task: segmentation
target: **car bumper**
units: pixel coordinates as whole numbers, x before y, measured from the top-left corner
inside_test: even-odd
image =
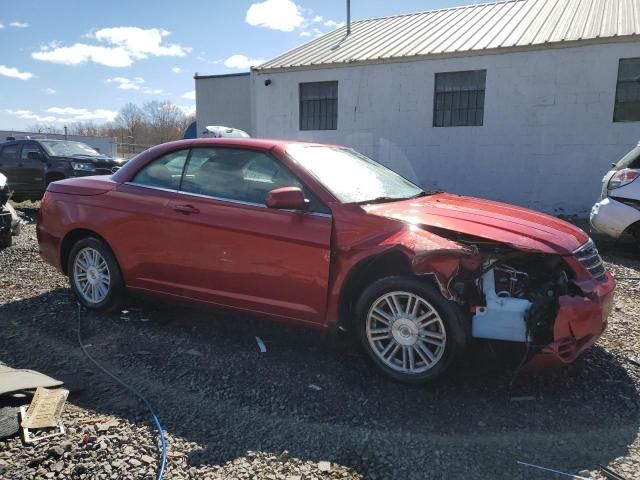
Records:
[[[610,274],[606,272],[606,282],[594,282],[592,290],[584,296],[563,296],[559,298],[560,307],[554,325],[554,341],[543,348],[531,358],[526,367],[530,371],[537,371],[545,368],[565,365],[573,362],[584,352],[592,346],[606,329],[608,318],[613,308],[614,300],[615,281]]]
[[[632,207],[611,198],[606,198],[596,203],[592,208],[590,216],[590,222],[592,229],[596,232],[615,238],[619,238],[630,225],[640,221],[640,211]]]

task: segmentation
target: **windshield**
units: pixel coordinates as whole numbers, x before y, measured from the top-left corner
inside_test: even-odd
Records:
[[[632,150],[624,157],[614,166],[614,170],[621,170],[627,168],[640,169],[640,145]]]
[[[41,139],[40,143],[50,156],[100,156],[100,153],[91,147],[81,142],[69,141],[42,141]]]
[[[423,193],[422,189],[402,177],[384,166],[351,149],[340,147],[300,145],[289,145],[286,152],[298,163],[316,177],[341,203],[349,203],[353,202],[364,203],[375,200],[398,200],[418,196]]]

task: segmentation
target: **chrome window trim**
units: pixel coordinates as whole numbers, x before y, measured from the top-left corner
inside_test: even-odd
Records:
[[[149,189],[168,192],[186,196],[192,196],[200,198],[208,199],[241,205],[262,208],[272,210],[263,204],[232,199],[188,192],[160,187],[151,186],[127,181],[125,184]],[[299,213],[326,218],[332,218],[333,215],[319,212],[302,212],[295,210],[291,210],[279,209],[279,211],[294,213]]]

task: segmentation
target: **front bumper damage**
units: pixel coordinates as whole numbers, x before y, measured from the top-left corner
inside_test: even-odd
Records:
[[[606,328],[608,318],[614,306],[614,298],[615,282],[611,274],[605,273],[606,279],[603,283],[595,280],[583,284],[583,288],[590,284],[591,288],[586,292],[584,297],[578,296],[563,296],[559,298],[560,308],[554,322],[553,337],[553,343],[543,347],[530,359],[525,368],[529,371],[538,371],[546,368],[566,365],[573,362],[596,342]]]

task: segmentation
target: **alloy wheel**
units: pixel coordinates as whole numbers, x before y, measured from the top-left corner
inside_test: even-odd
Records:
[[[366,334],[370,347],[380,361],[397,372],[408,374],[417,374],[426,372],[436,365],[444,355],[447,338],[444,324],[439,314],[431,304],[416,294],[404,291],[394,291],[381,296],[372,303],[366,319]]]
[[[109,293],[111,282],[111,275],[107,263],[99,251],[93,248],[87,247],[79,251],[75,258],[73,276],[76,288],[78,292],[86,302],[93,304],[98,304],[104,301]]]

